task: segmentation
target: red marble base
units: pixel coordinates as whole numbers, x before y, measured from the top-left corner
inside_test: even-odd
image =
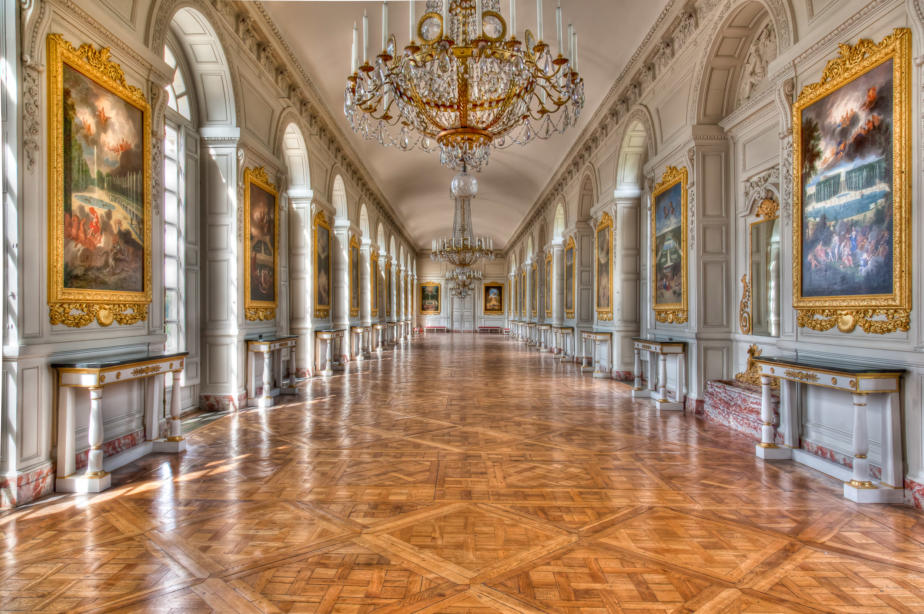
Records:
[[[142,429],[103,443],[103,456],[106,458],[135,447],[144,440],[144,431]],[[76,469],[82,469],[87,466],[89,449],[78,453],[76,457]]]
[[[200,395],[200,406],[203,410],[210,411],[222,411],[231,410],[236,411],[246,406],[247,399],[245,391],[236,397],[233,395],[218,395],[204,394]]]
[[[904,484],[906,500],[917,509],[924,509],[924,483],[919,483],[906,478]]]
[[[815,442],[803,439],[802,438],[800,448],[827,460],[847,467],[853,469],[853,457],[836,451]],[[881,478],[881,467],[871,464],[869,466],[871,476],[877,480]]]
[[[630,371],[623,371],[613,370],[611,374],[612,378],[624,382],[630,382],[634,381],[634,374]]]
[[[684,410],[685,412],[691,415],[704,416],[704,401],[690,396],[685,396]]]
[[[28,503],[52,493],[54,489],[55,469],[54,464],[49,462],[49,464],[19,475],[14,478],[7,478],[0,480],[0,509],[10,508]]]
[[[761,409],[761,393],[759,389],[729,381],[711,380],[706,383],[705,401],[703,407],[703,414],[706,420],[724,425],[734,430],[750,435],[756,440],[760,441],[762,421],[760,417]],[[778,424],[779,418],[779,398],[775,392],[772,398],[774,414]],[[776,443],[783,443],[782,435],[777,432]]]

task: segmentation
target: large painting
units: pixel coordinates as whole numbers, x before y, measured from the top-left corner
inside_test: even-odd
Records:
[[[330,315],[332,288],[331,228],[323,212],[317,212],[314,223],[314,255],[315,273],[314,277],[315,293],[315,318],[326,318]]]
[[[613,222],[609,214],[604,213],[600,222],[596,227],[595,246],[596,311],[598,320],[605,321],[613,320],[612,269],[612,240]]]
[[[484,283],[484,315],[503,315],[504,311],[504,284],[500,283]]]
[[[547,255],[545,262],[544,300],[545,302],[545,314],[547,318],[551,318],[552,314],[552,295],[551,291],[552,287],[552,255],[551,252]]]
[[[441,287],[439,283],[433,282],[425,282],[420,284],[420,297],[421,315],[439,315],[441,312],[441,294],[440,296]]]
[[[48,220],[49,243],[48,296],[51,323],[75,327],[87,326],[95,320],[104,327],[116,322],[125,325],[145,320],[151,297],[151,140],[150,108],[141,89],[127,84],[121,67],[109,59],[109,48],[97,49],[87,43],[76,48],[58,34],[50,34],[47,40],[49,125]]]
[[[533,263],[531,267],[530,276],[530,308],[532,317],[536,317],[538,314],[538,267],[537,263]]]
[[[568,319],[575,319],[575,313],[576,274],[575,245],[573,237],[569,237],[564,249],[564,275],[565,279],[564,288],[564,299],[565,317]]]
[[[663,323],[681,324],[688,320],[687,295],[687,190],[688,172],[686,168],[668,167],[660,182],[654,188],[651,218],[652,274],[652,302],[656,320]]]
[[[278,248],[278,196],[275,187],[269,183],[265,170],[261,168],[244,170],[244,185],[245,291],[245,317],[249,320],[274,320],[277,302]]]
[[[358,239],[351,234],[349,248],[350,294],[350,313],[351,317],[358,317],[360,314],[360,287],[360,244]]]
[[[391,273],[392,269],[392,261],[387,259],[385,267],[385,283],[384,287],[385,291],[385,295],[384,299],[385,303],[385,313],[386,317],[390,317],[392,312],[392,277]]]
[[[910,70],[910,30],[900,29],[878,44],[862,39],[856,47],[842,46],[840,57],[828,63],[821,82],[804,88],[794,108],[794,306],[798,311],[798,325],[824,331],[837,326],[842,332],[852,332],[858,324],[866,333],[885,333],[909,329],[911,303],[910,218],[910,95],[907,88]]]
[[[379,313],[379,289],[380,285],[379,278],[379,257],[377,251],[373,248],[370,258],[370,270],[371,274],[370,285],[370,293],[372,301],[371,315],[376,318]]]
[[[520,295],[520,301],[521,317],[525,319],[527,318],[527,273],[525,265],[521,274]]]

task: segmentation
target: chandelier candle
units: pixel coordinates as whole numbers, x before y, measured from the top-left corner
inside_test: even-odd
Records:
[[[518,0],[510,0],[510,13],[509,20],[511,40],[516,40],[516,30],[517,22],[516,24],[517,9],[516,5]]]
[[[544,31],[543,8],[543,0],[537,0],[537,37],[539,42],[542,42],[544,39]]]
[[[428,152],[439,150],[442,165],[455,169],[479,171],[487,164],[491,150],[553,137],[576,125],[584,104],[584,84],[568,58],[562,57],[563,39],[559,41],[558,58],[552,55],[550,46],[542,42],[542,1],[537,1],[540,41],[521,42],[499,13],[502,0],[427,0],[424,15],[418,19],[408,42],[400,52],[388,28],[388,5],[382,5],[382,53],[368,57],[368,16],[363,16],[363,63],[348,77],[344,97],[344,111],[353,131],[367,139],[408,151],[417,147]],[[561,39],[561,6],[556,11],[556,25]],[[410,10],[412,23],[417,11]]]
[[[358,51],[359,35],[358,28],[355,21],[353,25],[352,36],[353,36],[352,41],[351,70],[353,73],[357,72],[359,66],[358,57]]]
[[[562,13],[560,1],[556,9],[556,20],[557,40],[558,52],[560,57],[565,55],[564,51],[563,42]]]
[[[415,14],[415,0],[409,0],[409,41],[413,42],[416,37],[415,27],[416,23]]]

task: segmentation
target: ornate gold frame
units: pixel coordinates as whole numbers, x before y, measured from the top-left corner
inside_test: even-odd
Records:
[[[608,213],[604,213],[601,220],[595,228],[594,241],[594,284],[595,304],[598,321],[612,321],[613,315],[613,221]],[[598,257],[599,251],[599,232],[606,229],[606,235],[609,247],[609,269],[608,274],[610,282],[609,285],[609,307],[602,307],[599,304],[599,289],[596,287],[599,279],[599,261]]]
[[[349,260],[348,264],[350,295],[350,317],[357,317],[360,315],[361,299],[360,292],[361,278],[361,271],[358,271],[357,279],[357,283],[354,287],[353,269],[354,263],[359,267],[360,257],[360,243],[358,239],[355,235],[351,234],[349,244]],[[356,305],[354,308],[354,297],[356,300]]]
[[[483,286],[483,307],[484,315],[503,315],[506,296],[505,295],[505,288],[503,283],[493,282],[486,282]],[[499,310],[488,310],[486,306],[486,296],[488,288],[501,288],[501,306]]]
[[[545,316],[550,319],[552,315],[552,297],[551,293],[552,279],[552,254],[550,251],[545,258],[545,286],[544,291],[545,301]]]
[[[318,251],[318,228],[321,227],[326,229],[328,233],[328,246],[329,250],[328,259],[328,300],[332,300],[333,289],[332,276],[333,246],[334,239],[331,227],[323,211],[318,211],[314,218],[313,229],[314,296],[315,318],[327,318],[330,314],[331,304],[323,305],[319,302],[319,283],[318,274],[319,270],[318,261],[319,256]]]
[[[522,273],[520,293],[521,291],[521,297],[520,312],[522,318],[526,319],[528,314],[528,309],[527,280],[527,268],[525,264]]]
[[[739,329],[742,334],[752,334],[753,326],[751,310],[751,301],[752,297],[751,280],[753,265],[751,258],[752,251],[750,242],[753,235],[753,229],[755,225],[772,221],[779,219],[779,204],[775,199],[767,197],[760,202],[756,211],[757,220],[749,223],[746,241],[746,249],[748,256],[747,272],[741,277],[742,295],[739,305]]]
[[[275,186],[270,183],[266,172],[263,167],[252,168],[246,168],[243,173],[244,195],[244,248],[243,252],[245,261],[244,268],[244,293],[245,319],[252,321],[263,321],[275,319],[276,311],[278,305],[279,245],[279,207],[278,192]],[[250,238],[250,219],[251,199],[250,194],[251,184],[273,195],[274,201],[274,242],[273,246],[274,290],[274,301],[259,301],[251,300],[251,275],[249,263],[249,257],[251,249]]]
[[[863,38],[854,46],[841,44],[839,57],[829,61],[819,82],[808,85],[802,90],[793,108],[793,306],[797,310],[797,326],[823,331],[836,327],[843,333],[853,332],[858,324],[867,334],[882,334],[909,330],[912,304],[911,259],[911,168],[911,99],[910,84],[911,30],[899,27],[878,44]],[[893,290],[892,295],[802,297],[802,115],[803,110],[890,59],[893,60]]]
[[[47,39],[48,93],[48,255],[47,274],[49,317],[51,324],[80,328],[87,326],[95,320],[102,326],[110,326],[114,321],[125,326],[146,320],[152,296],[151,266],[151,110],[142,90],[127,83],[121,66],[110,59],[109,47],[97,49],[88,43],[76,48],[60,34],[49,34]],[[62,170],[64,161],[63,140],[63,69],[64,63],[140,111],[142,115],[144,252],[143,257],[143,290],[139,292],[64,288],[63,250],[64,246],[63,219],[64,176]]]
[[[530,274],[531,278],[530,305],[530,312],[532,317],[538,317],[538,299],[539,295],[538,290],[539,281],[538,274],[538,263],[534,262],[531,266]]]
[[[655,186],[652,195],[650,240],[651,246],[651,259],[650,268],[652,295],[652,304],[656,320],[661,323],[680,324],[686,323],[688,319],[688,232],[687,228],[688,202],[688,171],[685,166],[680,168],[669,166],[666,170],[660,182]],[[682,274],[682,303],[657,304],[656,257],[656,222],[657,200],[658,196],[674,187],[678,182],[681,186],[682,211],[681,228],[682,244],[681,249],[683,257]]]
[[[576,245],[573,237],[569,237],[566,243],[563,256],[565,267],[567,267],[568,258],[567,257],[569,249],[573,252],[571,260],[572,266],[572,283],[570,288],[566,286],[564,289],[567,299],[567,293],[570,291],[572,299],[571,303],[572,307],[569,311],[567,308],[567,300],[563,301],[565,309],[565,319],[574,319],[576,311],[576,302],[577,272]],[[567,276],[567,271],[565,271],[565,279]]]
[[[385,276],[385,309],[384,309],[386,317],[391,317],[392,313],[392,305],[391,303],[393,282],[391,276],[392,266],[392,262],[390,258],[387,257],[384,270]]]
[[[378,317],[379,311],[379,298],[377,293],[379,281],[379,265],[378,267],[379,259],[378,252],[372,248],[370,256],[370,281],[371,303],[371,317]]]
[[[420,298],[420,315],[440,315],[441,311],[442,296],[441,289],[441,284],[437,282],[423,282],[419,284]],[[426,311],[423,307],[424,303],[422,293],[423,289],[428,287],[434,287],[438,288],[438,302],[437,300],[438,308],[434,311]]]

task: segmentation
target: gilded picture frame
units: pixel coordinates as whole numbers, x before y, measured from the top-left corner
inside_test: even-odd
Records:
[[[379,313],[379,256],[376,250],[373,249],[370,255],[370,285],[371,307],[371,313],[372,317],[378,317]]]
[[[392,268],[392,263],[390,259],[387,259],[385,265],[384,274],[385,272],[385,282],[384,286],[385,294],[384,298],[385,308],[385,317],[391,317],[392,313],[392,274],[391,276]]]
[[[359,240],[356,236],[351,234],[349,245],[349,261],[350,289],[350,316],[354,318],[360,316],[360,304],[361,298],[360,293],[361,287],[360,276],[360,244]]]
[[[95,322],[102,326],[134,324],[146,320],[152,296],[151,261],[152,226],[151,213],[151,108],[142,90],[127,83],[121,66],[110,59],[110,49],[84,44],[76,48],[58,33],[47,36],[48,138],[48,252],[47,275],[49,318],[51,324],[80,328]],[[92,154],[93,171],[90,167],[88,152]],[[110,254],[118,248],[118,260]],[[94,258],[77,258],[88,253]]]
[[[483,306],[484,315],[504,315],[505,287],[503,283],[493,282],[486,282],[483,287]]]
[[[565,244],[564,255],[564,270],[565,278],[564,289],[565,293],[564,300],[565,319],[575,319],[576,307],[576,281],[577,277],[576,258],[576,245],[573,237],[569,237]]]
[[[594,267],[595,285],[595,300],[597,319],[601,321],[611,321],[613,317],[613,293],[612,289],[613,269],[612,247],[613,243],[613,221],[609,213],[604,213],[595,230],[595,263]]]
[[[322,210],[315,215],[313,226],[314,291],[314,310],[316,318],[326,318],[330,315],[332,292],[332,248],[333,237],[330,224]]]
[[[682,324],[688,321],[688,241],[687,237],[688,195],[688,169],[669,166],[659,182],[654,188],[652,195],[650,243],[651,247],[651,272],[652,304],[656,320],[661,323]]]
[[[532,317],[534,318],[538,316],[538,299],[539,295],[538,280],[538,263],[534,262],[531,266],[530,271],[530,281],[531,285],[530,292],[530,312]]]
[[[835,328],[849,334],[858,326],[869,335],[909,330],[912,305],[911,204],[911,30],[899,27],[878,43],[863,38],[855,45],[840,45],[840,55],[827,63],[820,81],[804,87],[793,107],[793,301],[798,326],[823,331]]]
[[[441,284],[437,282],[422,282],[419,287],[420,299],[420,315],[440,315],[441,311]]]
[[[546,255],[545,262],[544,298],[545,304],[544,308],[546,318],[552,318],[552,295],[551,291],[552,287],[552,253],[550,252]]]
[[[527,272],[525,264],[521,276],[520,292],[521,298],[520,305],[521,317],[525,319],[527,318],[528,309],[527,300],[528,299],[527,292]]]
[[[278,192],[276,188],[269,180],[263,167],[245,169],[243,174],[244,192],[244,264],[245,318],[250,321],[263,321],[275,319],[278,303],[279,247],[279,213]],[[266,211],[268,205],[270,210]]]

